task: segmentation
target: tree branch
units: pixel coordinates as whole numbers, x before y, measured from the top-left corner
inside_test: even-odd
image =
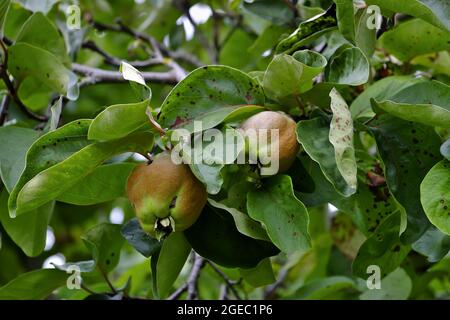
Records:
[[[5,121],[8,114],[8,109],[10,100],[10,96],[7,94],[5,94],[2,100],[0,107],[0,126],[4,124]]]
[[[269,286],[267,288],[264,294],[264,299],[271,299],[273,296],[276,290],[282,285],[288,274],[288,269],[285,268],[280,271],[279,276],[276,282]]]
[[[212,262],[208,260],[207,261],[214,271],[222,277],[227,287],[239,301],[241,298],[234,286],[237,283],[233,281],[232,281]]]
[[[122,75],[119,71],[113,71],[105,70],[84,65],[80,64],[74,63],[72,65],[72,70],[78,74],[87,77],[80,82],[80,86],[86,86],[95,84],[100,83],[109,83],[126,82]],[[182,80],[185,75],[173,70],[165,72],[142,72],[143,77],[147,81],[156,83],[175,84]]]
[[[187,282],[188,298],[189,300],[193,300],[197,298],[198,296],[197,284],[201,269],[203,268],[205,264],[205,260],[199,255],[196,253],[194,253],[194,262],[191,273],[190,274]]]

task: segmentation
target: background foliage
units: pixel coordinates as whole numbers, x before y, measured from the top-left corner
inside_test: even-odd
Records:
[[[450,297],[450,55],[450,2],[443,0],[276,0],[212,0],[203,2],[191,0],[0,1],[1,66],[0,105],[0,299],[126,299],[130,298],[271,299],[442,299]],[[203,120],[204,128],[234,128],[242,119],[265,109],[285,111],[295,119],[301,151],[289,172],[260,180],[249,166],[226,163],[219,165],[191,165],[192,172],[206,185],[210,198],[197,223],[183,233],[174,233],[160,243],[142,231],[124,194],[128,175],[147,152],[159,153],[164,142],[159,133],[181,126],[193,132],[192,120]],[[368,290],[366,285],[370,265],[381,267],[381,290]],[[73,265],[82,270],[82,289],[71,290],[65,285]],[[372,5],[377,5],[382,14],[379,29],[370,27],[378,21]],[[153,126],[145,113],[150,104]],[[71,28],[79,13],[80,28]],[[120,65],[123,59],[139,71]]]

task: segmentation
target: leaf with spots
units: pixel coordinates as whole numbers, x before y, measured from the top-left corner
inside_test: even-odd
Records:
[[[113,156],[126,152],[136,152],[143,153],[147,152],[152,148],[153,142],[153,134],[146,132],[138,132],[121,139],[110,141],[90,144],[83,148],[70,154],[66,154],[67,158],[56,164],[47,168],[38,168],[45,170],[37,172],[30,170],[23,179],[19,189],[17,185],[13,192],[16,191],[14,199],[11,197],[9,203],[10,214],[15,214],[19,215],[36,208],[56,198],[75,185],[81,180],[92,172],[106,160]],[[37,156],[29,152],[27,156]],[[33,146],[39,143],[40,139]]]
[[[433,167],[427,174],[423,180],[420,187],[420,199],[426,214],[431,223],[436,226],[439,230],[448,235],[450,235],[450,162],[447,160],[442,160]]]
[[[354,193],[355,189],[350,187],[346,182],[340,172],[337,165],[334,148],[329,139],[330,128],[327,120],[321,117],[319,117],[312,119],[299,121],[297,125],[297,139],[311,159],[318,163],[327,180],[331,182],[335,189],[344,196],[348,196]]]
[[[339,171],[351,190],[356,190],[357,184],[357,166],[355,156],[355,151],[353,143],[353,121],[350,112],[346,103],[337,90],[333,88],[330,93],[331,103],[331,107],[333,115],[330,125],[329,139],[334,148],[336,163]]]
[[[294,194],[291,178],[285,175],[281,175],[270,178],[264,181],[262,187],[254,191],[249,192],[247,196],[247,209],[248,213],[251,218],[260,222],[265,226],[269,237],[276,246],[282,251],[286,253],[292,253],[298,251],[307,251],[311,246],[311,241],[308,228],[309,222],[309,216],[306,208],[301,201],[296,198]]]
[[[417,240],[426,230],[430,224],[427,218],[420,202],[420,185],[423,179],[428,172],[441,158],[439,153],[440,139],[433,128],[419,123],[408,122],[384,113],[370,123],[372,131],[376,140],[378,150],[385,167],[385,175],[388,187],[395,198],[406,210],[408,226],[405,232],[402,236],[402,240],[406,243],[411,243]]]
[[[15,208],[18,194],[25,184],[40,172],[66,159],[74,153],[80,150],[91,143],[87,139],[88,130],[91,120],[77,120],[63,126],[54,131],[48,133],[42,136],[33,143],[26,154],[25,167],[21,175],[10,194],[9,203],[9,207],[10,211]]]
[[[438,28],[420,19],[413,19],[400,24],[393,29],[384,33],[380,39],[381,44],[385,50],[402,61],[408,61],[417,56],[424,54],[450,50],[450,32]]]
[[[258,82],[239,70],[225,66],[205,66],[192,71],[189,75],[176,85],[165,99],[162,105],[158,120],[162,127],[167,128],[184,128],[194,133],[194,120],[202,121],[202,131],[216,126],[222,122],[231,114],[239,109],[248,107],[252,108],[255,105],[264,105],[264,93]]]
[[[124,239],[121,234],[121,226],[107,223],[101,223],[88,231],[82,238],[86,246],[90,251],[97,266],[102,273],[107,273],[115,268],[119,261],[120,257],[120,252],[124,242]]]
[[[381,102],[373,101],[374,105],[395,116],[405,120],[418,122],[433,126],[449,127],[450,123],[450,86],[440,82],[434,81],[423,81],[407,87],[390,98]]]
[[[366,279],[367,277],[367,267],[371,265],[376,265],[381,269],[382,277],[384,277],[388,274],[396,269],[402,262],[408,254],[411,249],[409,245],[403,245],[400,239],[399,233],[400,235],[401,213],[395,213],[387,217],[367,240],[362,244],[354,261],[352,266],[353,274],[361,278]]]

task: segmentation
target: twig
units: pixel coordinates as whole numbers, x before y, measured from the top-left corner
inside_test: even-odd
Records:
[[[276,282],[269,286],[267,288],[264,294],[264,299],[271,299],[273,296],[276,290],[282,285],[288,274],[289,269],[285,268],[280,271],[279,276]]]
[[[215,264],[208,260],[209,265],[213,268],[214,271],[222,277],[225,282],[225,284],[227,287],[239,301],[241,298],[234,286],[236,283],[230,280]]]
[[[5,121],[8,114],[8,109],[10,100],[10,96],[7,94],[5,94],[2,100],[0,107],[0,126],[4,124]]]
[[[82,48],[90,50],[97,53],[103,57],[105,63],[115,66],[120,66],[123,60],[112,56],[99,47],[92,41],[87,41],[82,44]],[[153,57],[145,60],[135,61],[125,61],[136,68],[140,68],[152,66],[164,63],[164,60],[159,58],[153,58]]]
[[[227,288],[226,284],[222,284],[220,287],[219,301],[220,300],[229,300],[228,295],[228,286]]]
[[[184,285],[180,287],[171,295],[166,299],[168,300],[177,300],[188,288],[188,286],[186,282]]]
[[[107,284],[111,290],[113,294],[117,294],[117,290],[115,288],[112,284],[104,270],[99,267],[100,268],[98,268],[102,276]]]
[[[82,81],[81,80],[80,86],[84,86],[91,85],[98,83],[107,83],[126,82],[121,73],[117,71],[113,71],[105,70],[84,65],[81,64],[73,63],[72,66],[73,71],[79,74],[88,77]],[[165,72],[142,72],[143,77],[147,81],[156,83],[175,84],[182,80],[181,74],[180,74],[174,70],[172,70]]]
[[[205,264],[205,260],[199,255],[196,253],[194,253],[194,263],[191,272],[187,281],[188,299],[191,300],[196,299],[198,295],[197,285],[200,274],[201,269],[203,268]]]

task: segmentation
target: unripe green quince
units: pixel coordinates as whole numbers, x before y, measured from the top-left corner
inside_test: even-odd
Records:
[[[284,113],[272,111],[264,111],[250,117],[241,124],[240,128],[246,140],[246,144],[247,152],[252,156],[259,159],[264,154],[270,154],[271,147],[276,147],[278,151],[279,170],[275,173],[281,173],[287,171],[294,161],[299,150],[299,146],[296,134],[296,124],[294,120]],[[268,140],[266,141],[261,141],[259,134],[258,134],[261,129],[266,129]],[[270,130],[272,129],[278,129],[278,139],[272,142]],[[248,133],[250,129],[256,131],[257,135]]]
[[[171,159],[169,152],[164,152],[157,155],[151,164],[142,164],[137,166],[128,178],[127,187],[127,194],[130,201],[135,209],[137,217],[143,229],[152,236],[160,240],[172,232],[185,230],[195,223],[207,201],[207,193],[204,186],[193,174],[188,166],[184,164],[175,164]]]

